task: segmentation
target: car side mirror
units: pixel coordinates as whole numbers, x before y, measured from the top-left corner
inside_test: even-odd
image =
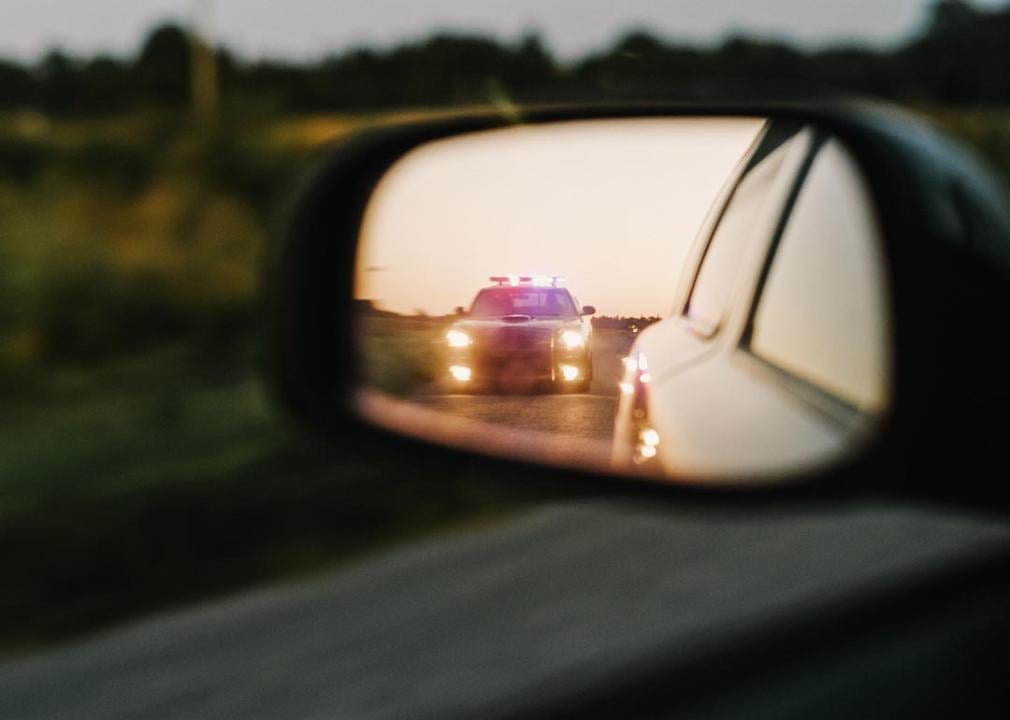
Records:
[[[590,316],[595,315],[596,311],[595,307],[591,305],[584,305],[581,310],[581,316]]]
[[[320,433],[385,431],[461,451],[679,485],[753,488],[807,479],[931,496],[1009,497],[1002,483],[950,481],[994,458],[1009,425],[1003,410],[1010,401],[1009,357],[998,332],[1010,307],[1010,213],[1000,185],[967,152],[923,124],[900,114],[850,105],[841,107],[577,108],[526,111],[522,123],[492,113],[370,129],[339,147],[298,202],[271,272],[271,373],[277,396],[292,415]],[[599,302],[591,336],[566,323],[560,308],[573,306],[568,287]],[[461,316],[459,303],[488,291],[488,299]]]

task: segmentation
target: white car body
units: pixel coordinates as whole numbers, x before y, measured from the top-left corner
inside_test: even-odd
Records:
[[[854,160],[838,141],[804,128],[755,162],[770,131],[767,127],[729,180],[702,227],[682,274],[672,315],[640,332],[627,359],[615,428],[612,460],[621,470],[644,466],[666,477],[687,476],[719,482],[736,482],[799,472],[834,461],[871,434],[889,407],[890,334],[883,255],[872,197]],[[734,243],[719,260],[735,267],[723,282],[720,313],[714,322],[692,315],[692,292],[702,292],[698,274],[710,252],[715,264],[721,236]],[[796,322],[755,325],[757,304],[766,286],[768,312],[796,316]],[[777,244],[790,251],[782,271],[793,275],[775,284]],[[827,230],[806,231],[816,210]],[[767,347],[755,349],[757,326]]]

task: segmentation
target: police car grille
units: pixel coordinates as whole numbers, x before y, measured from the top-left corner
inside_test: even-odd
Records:
[[[503,350],[516,351],[548,350],[550,342],[550,333],[540,330],[532,330],[520,328],[505,328],[500,331],[499,347]]]

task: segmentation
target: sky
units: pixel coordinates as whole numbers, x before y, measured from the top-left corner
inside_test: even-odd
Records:
[[[511,128],[430,143],[407,155],[384,176],[367,209],[359,246],[356,297],[376,301],[380,308],[402,313],[450,314],[456,306],[469,307],[477,291],[498,274],[560,274],[581,304],[593,305],[604,315],[650,316],[670,313],[683,262],[715,198],[763,125],[759,119],[637,119],[581,122]]]
[[[882,46],[904,38],[919,27],[932,0],[3,0],[0,15],[0,55],[30,60],[56,45],[81,55],[104,51],[120,54],[133,53],[151,25],[169,19],[186,20],[199,4],[211,4],[210,25],[216,38],[249,59],[264,56],[308,59],[360,45],[386,46],[441,30],[474,31],[513,41],[529,30],[539,30],[551,49],[566,59],[605,46],[628,28],[643,27],[668,38],[691,41],[708,41],[738,32],[789,39],[812,46],[847,40]],[[1005,6],[1007,0],[974,0],[979,7]]]

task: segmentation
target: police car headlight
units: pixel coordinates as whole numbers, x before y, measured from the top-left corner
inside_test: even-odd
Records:
[[[561,333],[560,339],[565,348],[569,350],[573,350],[584,346],[585,340],[580,332],[570,330],[566,330]]]
[[[446,335],[446,339],[449,346],[455,348],[462,348],[470,346],[472,343],[470,336],[463,332],[458,330],[450,330]]]

